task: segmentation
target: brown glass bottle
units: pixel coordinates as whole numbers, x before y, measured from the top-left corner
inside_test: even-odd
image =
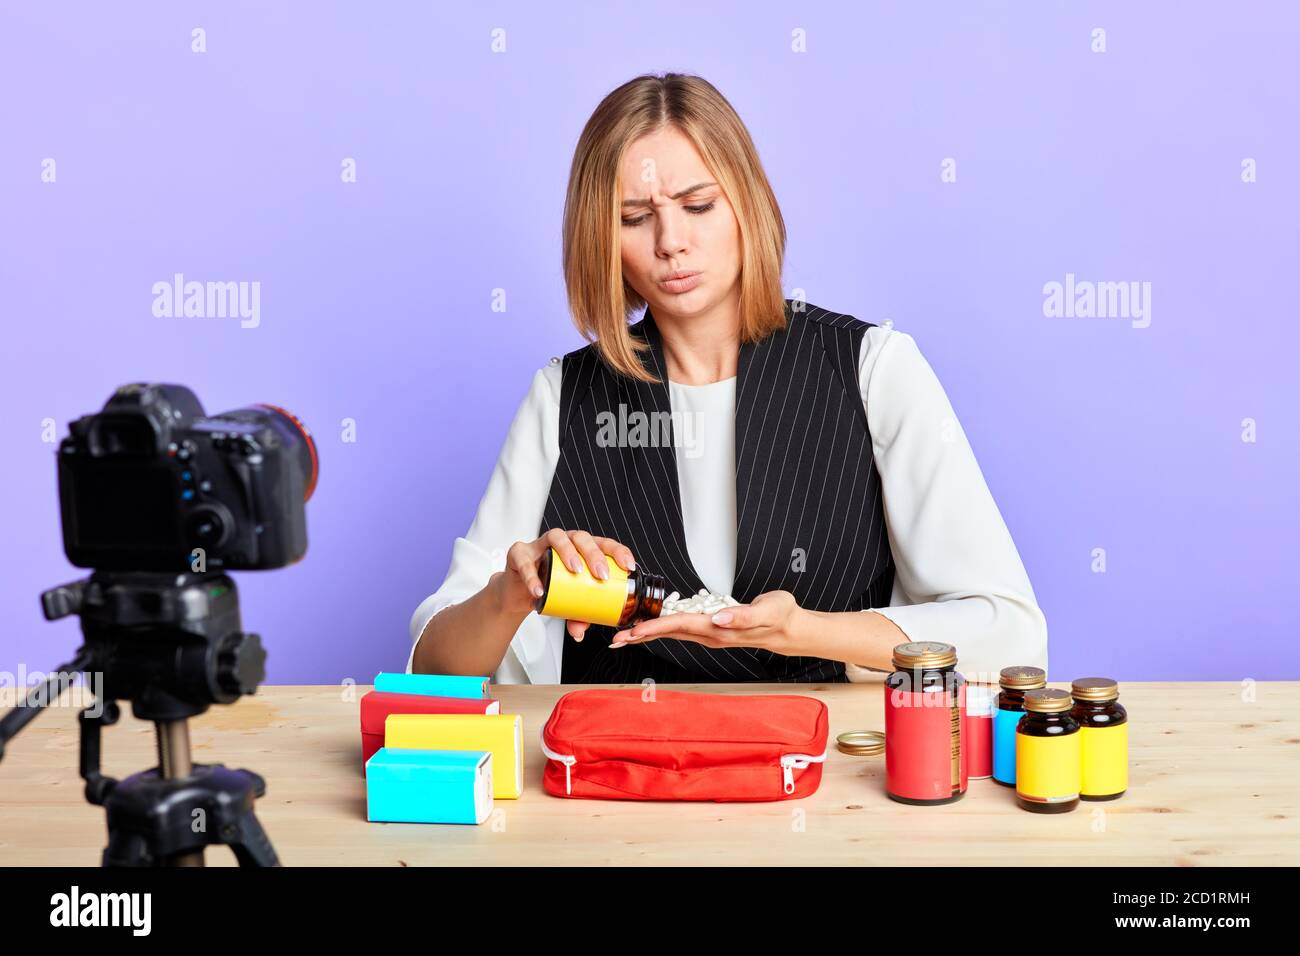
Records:
[[[964,797],[968,786],[968,755],[965,737],[965,679],[956,669],[958,655],[954,646],[938,642],[910,642],[893,648],[894,671],[885,680],[885,743],[887,796],[898,802],[913,805],[937,805],[951,803]]]
[[[1070,714],[1080,724],[1082,769],[1080,799],[1087,801],[1109,801],[1123,796],[1127,789],[1127,710],[1118,703],[1119,690],[1117,681],[1109,678],[1083,678],[1073,682],[1071,692],[1075,703]]]
[[[609,578],[601,580],[592,575],[582,558],[582,570],[576,573],[565,567],[554,548],[549,548],[538,564],[538,574],[544,590],[542,596],[536,599],[535,608],[539,614],[598,624],[621,627],[659,616],[669,590],[666,578],[647,571],[639,565],[631,571],[624,570],[613,560],[608,560]]]
[[[1046,672],[1041,668],[1030,666],[1010,666],[1002,669],[999,676],[1001,690],[996,699],[994,715],[993,768],[993,779],[1002,786],[1015,787],[1015,729],[1024,710],[1023,704],[1025,691],[1046,687]]]
[[[1021,808],[1038,813],[1059,813],[1072,811],[1078,807],[1081,775],[1079,724],[1070,714],[1073,701],[1069,692],[1055,689],[1039,689],[1025,692],[1025,712],[1017,725],[1017,801]]]

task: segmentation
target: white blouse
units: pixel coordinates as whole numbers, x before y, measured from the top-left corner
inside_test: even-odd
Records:
[[[895,571],[890,606],[871,609],[893,621],[912,641],[941,641],[957,646],[960,671],[969,679],[996,682],[998,670],[1009,665],[1047,666],[1047,629],[1023,564],[943,388],[911,336],[887,326],[871,326],[862,339],[858,383],[865,403]],[[433,614],[480,591],[494,572],[505,569],[505,553],[514,542],[536,540],[558,457],[562,362],[554,358],[535,375],[530,389],[518,409],[468,533],[455,539],[449,568],[442,585],[416,608],[410,623],[412,643],[408,672],[420,634]],[[734,400],[736,377],[696,387],[669,381],[671,407],[696,425],[692,441],[675,448],[689,554],[703,582],[712,592],[731,593],[735,563]],[[493,678],[494,682],[559,684],[566,622],[532,612],[523,620]],[[872,672],[849,662],[846,667],[849,680],[865,681]]]

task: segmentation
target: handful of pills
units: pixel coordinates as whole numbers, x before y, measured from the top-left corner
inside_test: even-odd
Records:
[[[676,613],[695,613],[712,614],[728,606],[737,606],[741,604],[729,595],[719,595],[702,588],[698,593],[684,599],[675,590],[664,599],[660,617]]]

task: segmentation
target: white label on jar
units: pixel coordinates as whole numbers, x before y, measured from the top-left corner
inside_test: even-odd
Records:
[[[968,716],[983,717],[992,717],[995,708],[996,694],[992,688],[967,684],[966,691],[966,704]]]

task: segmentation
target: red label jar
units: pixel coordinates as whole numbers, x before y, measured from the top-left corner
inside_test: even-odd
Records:
[[[966,686],[963,676],[956,671],[957,655],[954,646],[937,642],[914,642],[896,646],[893,651],[894,672],[885,681],[886,790],[889,797],[901,803],[920,805],[943,804],[959,800],[967,791],[968,777]]]

